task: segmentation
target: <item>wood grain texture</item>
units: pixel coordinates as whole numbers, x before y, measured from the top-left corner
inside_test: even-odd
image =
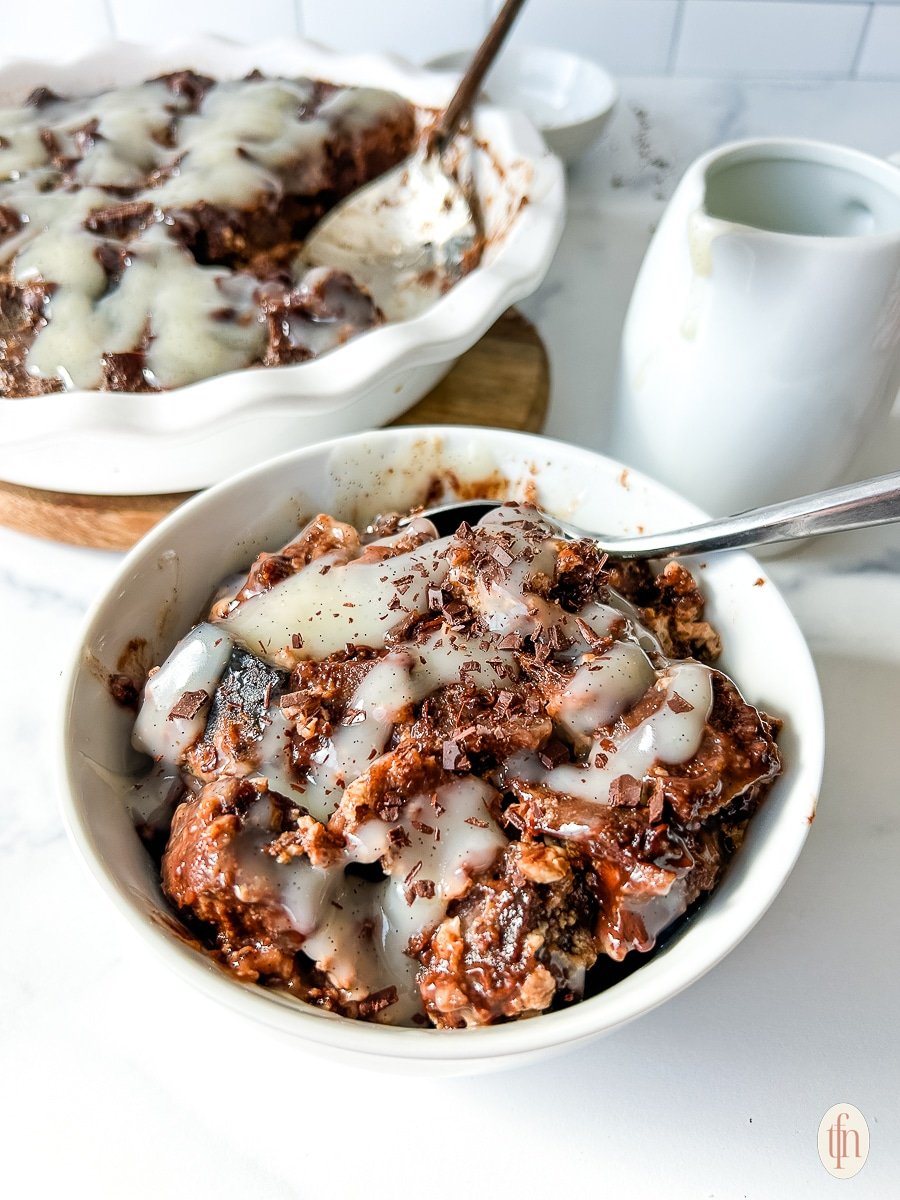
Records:
[[[510,310],[490,329],[483,339],[464,355],[440,384],[392,424],[451,424],[485,426],[537,432],[543,427],[549,395],[549,366],[546,351],[534,327],[515,310]],[[95,548],[115,550],[129,549],[150,528],[194,493],[133,496],[103,496],[56,492],[0,482],[0,524],[34,536]]]

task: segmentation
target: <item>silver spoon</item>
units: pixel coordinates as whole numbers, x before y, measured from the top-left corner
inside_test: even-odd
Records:
[[[366,286],[389,320],[406,319],[429,305],[459,278],[480,240],[479,222],[460,183],[444,156],[525,0],[506,0],[438,123],[417,152],[369,184],[352,193],[321,220],[312,231],[300,254],[300,264],[343,269]]]
[[[661,558],[754,546],[900,521],[900,471],[878,477],[680,529],[640,536],[619,536],[601,535],[555,517],[548,518],[572,538],[593,540],[603,550],[619,558],[654,557]],[[453,533],[464,520],[472,524],[501,503],[493,500],[473,500],[450,503],[427,509],[418,515],[432,519],[441,535]]]

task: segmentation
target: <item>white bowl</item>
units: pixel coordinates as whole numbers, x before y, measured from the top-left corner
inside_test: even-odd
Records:
[[[130,745],[131,716],[113,703],[103,680],[131,638],[146,638],[152,661],[159,662],[197,617],[216,582],[249,562],[259,548],[282,545],[296,528],[297,515],[323,510],[352,521],[421,501],[434,477],[450,471],[465,483],[503,476],[513,497],[536,484],[538,503],[549,511],[613,533],[675,526],[700,518],[699,510],[666,489],[598,454],[535,436],[485,429],[404,427],[344,438],[302,449],[244,473],[195,498],[151,531],[128,556],[91,611],[68,674],[58,745],[64,816],[75,843],[107,895],[171,967],[215,1000],[324,1052],[365,1064],[458,1073],[512,1065],[606,1033],[662,1003],[703,975],[741,940],[775,898],[802,848],[814,813],[823,762],[823,717],[816,677],[805,642],[782,598],[754,560],[741,551],[712,557],[698,572],[724,643],[723,665],[750,701],[783,718],[784,773],[750,824],[746,840],[715,893],[685,928],[640,969],[602,994],[561,1011],[501,1026],[452,1031],[393,1028],[357,1022],[318,1011],[275,991],[236,982],[204,955],[176,937],[155,869],[134,831],[123,802],[124,775],[139,765]]]
[[[586,152],[600,137],[618,100],[619,90],[615,79],[597,63],[570,52],[541,46],[513,46],[503,52],[489,74],[486,89],[491,99],[505,108],[521,109],[541,132],[549,148],[566,162],[572,162]],[[431,60],[426,64],[430,69],[461,72],[467,66],[472,54],[470,50],[450,53]]]
[[[80,391],[14,400],[0,398],[0,479],[28,486],[83,493],[130,494],[176,492],[200,488],[294,446],[385,423],[424,396],[510,305],[532,293],[545,276],[563,228],[565,200],[562,168],[521,113],[479,106],[473,119],[477,143],[471,159],[488,241],[482,263],[429,309],[416,317],[378,327],[321,358],[293,366],[247,368],[155,395]],[[0,104],[19,102],[40,82],[63,93],[86,93],[189,66],[222,78],[237,78],[257,66],[268,73],[307,75],[340,83],[369,85],[395,90],[423,108],[441,107],[451,98],[455,81],[385,55],[339,55],[310,42],[288,39],[248,47],[204,36],[155,48],[115,42],[71,63],[16,61],[0,68]]]

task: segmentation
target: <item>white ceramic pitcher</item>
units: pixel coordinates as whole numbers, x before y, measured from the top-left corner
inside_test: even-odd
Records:
[[[874,422],[888,411],[900,385],[900,168],[850,148],[797,139],[767,139],[730,143],[699,158],[684,175],[652,240],[636,284],[624,327],[613,452],[719,514],[821,489],[837,481]]]

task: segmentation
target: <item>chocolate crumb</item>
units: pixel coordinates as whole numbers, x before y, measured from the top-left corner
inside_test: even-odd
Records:
[[[108,686],[111,697],[121,707],[137,710],[139,693],[135,683],[128,675],[117,673],[109,677]]]

